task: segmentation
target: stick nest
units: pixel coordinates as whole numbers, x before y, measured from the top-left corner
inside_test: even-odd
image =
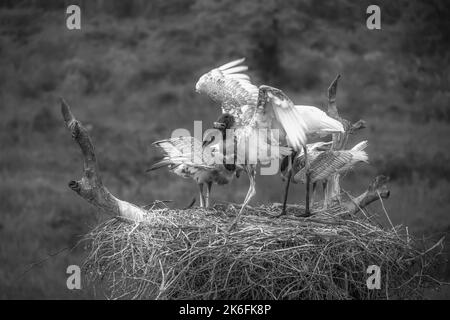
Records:
[[[301,212],[302,208],[291,207],[288,217],[272,218],[281,210],[273,204],[248,209],[235,229],[228,234],[226,230],[239,208],[232,205],[217,205],[211,209],[200,209],[174,210],[153,205],[144,222],[136,223],[125,222],[114,218],[103,223],[90,232],[85,239],[90,251],[84,265],[91,283],[104,283],[109,298],[144,299],[406,299],[422,298],[426,288],[439,286],[439,282],[432,277],[442,250],[442,240],[427,250],[419,248],[424,243],[410,239],[408,235],[400,232],[400,227],[385,229],[367,216],[344,218],[346,214],[344,209],[338,207],[319,212],[308,218],[294,217],[292,213]],[[378,265],[381,270],[381,289],[369,290],[366,283],[369,276],[366,272],[369,265]]]

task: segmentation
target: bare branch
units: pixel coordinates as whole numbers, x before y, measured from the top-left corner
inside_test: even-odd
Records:
[[[339,73],[328,88],[328,115],[333,118],[340,121],[340,117],[337,109],[336,100],[337,87],[338,81],[341,76]]]
[[[375,178],[371,183],[366,191],[362,194],[356,198],[342,205],[346,207],[349,214],[354,214],[371,203],[382,198],[388,198],[390,195],[390,191],[387,186],[388,179],[386,176],[380,175]]]
[[[337,135],[334,137],[342,142],[346,142],[348,134],[351,134],[357,131],[366,127],[366,124],[364,120],[360,120],[352,124],[347,120],[340,117],[339,114],[336,101],[337,89],[338,80],[339,80],[341,76],[339,73],[330,85],[328,89],[328,115],[333,118],[340,121],[343,125],[345,130],[345,134],[339,136]],[[341,148],[345,148],[345,144],[344,146],[343,143],[339,143]]]
[[[339,116],[336,100],[338,80],[342,77],[338,74],[331,84],[328,89],[328,115],[333,118],[341,122],[344,128],[345,132],[341,133],[333,133],[332,138],[333,143],[331,147],[335,150],[344,150],[347,145],[349,135],[363,128],[365,128],[366,124],[364,120],[360,120],[352,124],[351,122]],[[340,196],[341,192],[340,183],[340,175],[338,172],[327,179],[327,188],[325,194],[325,199],[324,206],[327,207],[332,204],[332,202],[336,200],[340,202]]]
[[[115,216],[128,220],[135,221],[142,221],[146,212],[138,206],[116,198],[109,191],[103,184],[101,178],[96,158],[93,144],[86,129],[73,115],[68,104],[61,98],[61,110],[63,118],[67,127],[71,133],[73,138],[77,143],[82,151],[84,164],[84,174],[80,181],[69,181],[69,187],[83,198],[106,213]]]
[[[367,128],[366,127],[366,122],[363,120],[361,119],[356,122],[352,124],[348,130],[348,134],[352,134],[357,131],[361,129]]]

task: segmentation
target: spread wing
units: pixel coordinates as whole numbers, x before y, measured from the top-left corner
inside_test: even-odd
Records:
[[[260,86],[261,95],[260,95],[261,99],[257,108],[256,116],[259,117],[258,123],[267,124],[272,129],[280,129],[282,134],[286,139],[288,144],[298,150],[299,150],[305,145],[307,140],[306,136],[307,128],[307,124],[298,112],[294,104],[285,93],[278,89],[268,86]]]
[[[310,171],[311,175],[311,181],[316,181],[321,180],[327,178],[338,171],[349,163],[350,163],[352,159],[352,155],[350,153],[343,151],[329,151],[323,152],[311,163]]]
[[[327,134],[340,132],[344,132],[344,128],[341,122],[330,117],[325,112],[318,108],[313,106],[301,105],[294,105],[297,112],[306,124],[307,129],[307,134],[317,134],[323,136]]]
[[[258,99],[258,88],[251,83],[249,76],[242,72],[247,71],[248,67],[240,64],[244,63],[245,57],[228,63],[220,67],[213,69],[201,76],[196,85],[196,91],[206,95],[221,105],[223,113],[229,113],[240,118],[241,112],[240,108],[245,105],[250,106],[256,106]]]
[[[154,142],[153,144],[162,150],[165,155],[162,160],[152,166],[151,170],[159,168],[165,165],[173,164],[175,165],[184,164],[196,168],[213,169],[214,159],[212,150],[208,147],[202,148],[202,142],[190,136],[186,136],[184,137],[173,138]]]
[[[283,130],[288,144],[298,151],[306,144],[307,135],[318,133],[322,134],[334,132],[344,132],[344,128],[340,122],[326,115],[326,113],[316,107],[308,106],[295,105],[284,92],[276,88],[264,85],[259,88],[261,92],[260,97],[262,97],[257,108],[257,113],[260,118],[265,118],[263,122],[269,123],[271,128],[278,128]]]

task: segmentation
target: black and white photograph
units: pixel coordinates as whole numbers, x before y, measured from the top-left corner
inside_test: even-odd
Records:
[[[278,300],[289,300],[290,307],[303,300],[450,300],[450,42],[450,3],[445,0],[354,1],[272,0],[73,0],[0,0],[0,300],[186,300],[169,311],[178,318],[189,317],[276,316]]]

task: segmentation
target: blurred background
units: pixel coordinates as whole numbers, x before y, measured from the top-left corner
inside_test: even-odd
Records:
[[[391,198],[383,202],[394,224],[403,224],[417,237],[438,239],[450,231],[450,79],[450,3],[446,0],[424,1],[375,1],[251,0],[240,3],[231,0],[77,1],[0,1],[0,298],[39,298],[54,299],[103,298],[102,294],[84,284],[83,290],[69,291],[66,286],[66,267],[72,264],[81,265],[85,252],[82,247],[73,248],[83,235],[105,218],[67,187],[67,183],[82,176],[82,156],[61,121],[58,97],[63,96],[71,106],[74,113],[89,129],[93,139],[105,185],[120,198],[143,206],[156,199],[173,201],[169,206],[184,207],[197,193],[192,181],[181,179],[162,170],[146,174],[145,170],[161,155],[150,146],[153,141],[169,137],[174,128],[193,130],[193,120],[204,120],[204,128],[219,116],[220,109],[210,101],[193,92],[198,77],[212,68],[241,57],[246,57],[255,84],[268,84],[282,89],[298,104],[309,104],[326,109],[326,89],[338,73],[343,75],[338,85],[337,102],[341,116],[353,121],[364,118],[369,126],[352,137],[349,147],[364,139],[369,139],[370,165],[358,167],[343,179],[343,188],[353,196],[362,193],[376,173],[390,176]],[[252,203],[281,202],[282,184],[279,175],[258,178],[257,195]],[[214,201],[242,202],[248,186],[248,178],[242,177],[230,186],[213,188]],[[81,30],[67,30],[66,25],[66,7],[77,3],[81,8]],[[366,9],[372,3],[381,7],[381,30],[368,30]],[[303,187],[295,186],[288,201],[295,202],[303,198]],[[450,290],[429,293],[429,297],[450,298]],[[371,212],[379,212],[381,220],[386,219],[379,203],[371,206]],[[438,276],[450,279],[450,267],[444,267]]]

